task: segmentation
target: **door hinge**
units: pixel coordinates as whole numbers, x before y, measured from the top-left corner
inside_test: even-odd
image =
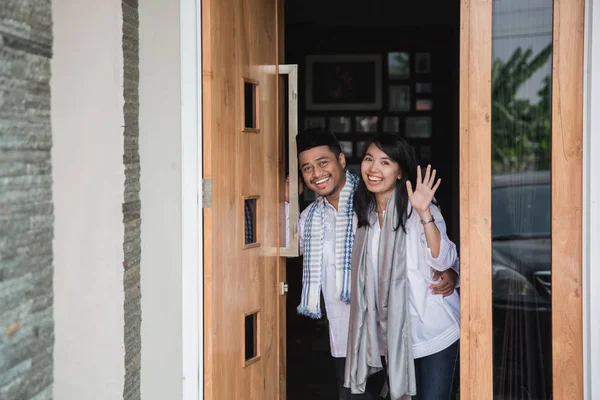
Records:
[[[203,179],[202,182],[202,208],[211,208],[212,206],[212,181],[209,179]]]
[[[287,282],[285,281],[281,282],[280,283],[280,294],[283,296],[287,294],[288,292],[289,287]]]

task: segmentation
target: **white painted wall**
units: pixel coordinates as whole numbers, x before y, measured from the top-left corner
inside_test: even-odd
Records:
[[[183,369],[182,326],[182,159],[180,13],[180,1],[148,0],[139,3],[140,39],[140,109],[141,209],[142,228],[141,235],[142,254],[141,259],[142,322],[141,329],[142,350],[141,359],[141,395],[144,400],[182,399]]]
[[[584,299],[585,303],[584,323],[585,335],[586,399],[600,399],[600,292],[597,287],[600,282],[600,218],[600,148],[600,85],[600,0],[588,0],[586,6],[587,15],[586,40],[586,85],[584,117],[584,181],[585,185],[584,190],[585,199],[584,204],[584,264]]]
[[[123,281],[123,235],[122,210],[124,181],[123,148],[123,101],[122,17],[120,1],[53,0],[54,55],[52,62],[51,92],[52,96],[53,166],[55,221],[54,260],[54,308],[55,330],[54,365],[54,398],[62,400],[103,399],[122,398],[124,380]]]

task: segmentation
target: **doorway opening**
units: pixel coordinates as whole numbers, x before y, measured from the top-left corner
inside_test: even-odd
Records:
[[[459,246],[458,128],[459,118],[459,1],[397,2],[330,1],[324,2],[296,0],[285,0],[285,64],[298,64],[298,131],[313,127],[327,127],[335,133],[345,154],[349,169],[358,174],[363,141],[376,132],[396,132],[404,136],[413,147],[421,165],[433,164],[443,182],[436,195],[446,221],[450,239]],[[327,318],[313,320],[297,314],[296,308],[300,302],[302,283],[302,257],[287,259],[287,280],[289,284],[287,303],[287,400],[328,400],[337,398],[336,376],[331,352]],[[355,80],[348,91],[333,93],[325,88],[330,76],[340,72]],[[306,188],[300,199],[300,212],[315,199],[315,194]]]

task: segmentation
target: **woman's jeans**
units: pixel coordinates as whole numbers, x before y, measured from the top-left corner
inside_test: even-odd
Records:
[[[414,360],[417,386],[417,395],[412,397],[413,400],[455,400],[459,377],[459,341],[457,341],[447,348],[437,353]]]
[[[456,395],[459,379],[459,341],[457,340],[454,344],[439,352],[425,357],[414,359],[417,390],[417,395],[412,396],[412,400],[456,400]],[[337,363],[336,367],[341,395],[340,399],[359,398],[365,398],[382,399],[378,395],[383,385],[381,379],[381,373],[383,373],[384,380],[387,373],[387,368],[385,368],[385,359],[381,358],[385,369],[374,376],[369,377],[366,394],[360,395],[350,395],[349,389],[343,387],[343,368],[345,359],[336,359]],[[390,399],[389,391],[384,399]]]

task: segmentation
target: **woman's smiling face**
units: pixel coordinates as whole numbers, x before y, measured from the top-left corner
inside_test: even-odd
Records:
[[[361,174],[367,188],[371,192],[376,194],[376,196],[383,195],[389,195],[394,190],[396,182],[401,176],[402,173],[398,163],[394,161],[384,152],[372,143],[367,150],[361,164]]]

